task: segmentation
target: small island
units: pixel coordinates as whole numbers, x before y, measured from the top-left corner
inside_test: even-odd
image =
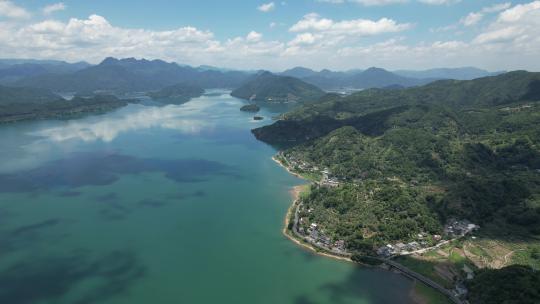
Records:
[[[260,111],[260,107],[258,105],[254,104],[247,104],[249,105],[245,105],[240,108],[240,111],[256,113]]]
[[[262,120],[265,118],[261,116],[255,116],[254,115],[253,120],[258,121]]]
[[[262,72],[252,77],[252,79],[240,87],[231,92],[231,96],[251,101],[258,101],[268,103],[302,103],[315,102],[326,93],[319,88],[294,77],[275,75],[269,72]]]
[[[182,104],[187,102],[194,98],[201,97],[204,93],[204,89],[200,87],[181,83],[171,86],[166,87],[158,91],[150,92],[146,95],[153,99],[162,103],[173,104]]]

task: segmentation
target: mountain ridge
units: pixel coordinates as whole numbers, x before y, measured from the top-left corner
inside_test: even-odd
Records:
[[[118,59],[109,56],[99,64],[71,73],[58,75],[54,74],[44,74],[23,79],[13,84],[18,86],[44,88],[62,92],[86,92],[107,91],[113,93],[120,93],[158,90],[171,85],[182,83],[200,86],[204,88],[233,88],[238,86],[248,78],[249,74],[243,72],[231,71],[224,72],[209,70],[200,70],[196,68],[170,63],[160,60],[151,60],[130,58]]]

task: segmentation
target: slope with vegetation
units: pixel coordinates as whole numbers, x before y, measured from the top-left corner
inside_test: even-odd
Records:
[[[471,302],[481,304],[486,303],[504,303],[529,304],[540,303],[540,272],[534,270],[527,266],[513,265],[497,270],[484,269],[479,272],[476,278],[469,283],[470,294],[469,298]]]
[[[340,184],[336,187],[314,186],[302,202],[308,212],[300,216],[315,224],[333,240],[345,240],[348,250],[371,255],[378,247],[390,243],[420,241],[419,234],[431,236],[443,234],[443,226],[451,219],[466,219],[480,225],[479,239],[451,245],[445,254],[441,248],[439,258],[427,256],[410,258],[420,271],[429,276],[434,269],[440,270],[435,276],[446,276],[451,283],[462,273],[465,261],[473,270],[477,267],[502,267],[520,263],[540,270],[540,261],[531,254],[540,243],[540,74],[519,71],[468,81],[441,80],[422,87],[393,91],[376,89],[363,91],[346,97],[335,96],[317,104],[307,105],[284,115],[283,119],[269,126],[253,130],[257,138],[284,149],[283,160],[296,172],[319,178],[323,170]],[[476,300],[476,296],[491,276],[480,273],[470,286],[473,303],[489,303]],[[483,245],[487,240],[508,245],[511,250],[491,250]],[[530,293],[533,283],[509,286],[513,292]],[[506,287],[504,280],[492,280],[493,289]],[[490,257],[505,261],[500,263],[485,263]]]

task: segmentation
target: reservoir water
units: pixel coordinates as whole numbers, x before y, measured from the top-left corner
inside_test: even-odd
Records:
[[[251,114],[238,111],[244,102],[229,96],[227,92],[214,92],[181,105],[156,106],[150,103],[134,104],[112,112],[72,120],[27,122],[0,126],[0,303],[11,304],[59,303],[65,304],[108,303],[112,304],[167,303],[410,303],[413,283],[400,275],[318,256],[299,247],[284,237],[281,232],[285,213],[292,201],[288,190],[302,182],[271,161],[274,149],[254,139],[249,130],[267,123],[278,112],[265,109],[259,113],[266,120],[254,122]]]

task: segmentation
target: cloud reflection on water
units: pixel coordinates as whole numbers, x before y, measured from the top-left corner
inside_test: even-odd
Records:
[[[0,173],[6,173],[33,168],[48,161],[57,160],[71,153],[92,151],[96,149],[95,145],[102,145],[100,149],[122,150],[124,146],[116,146],[116,141],[120,136],[130,133],[141,133],[142,138],[151,140],[154,135],[158,135],[157,129],[168,130],[181,134],[202,136],[213,133],[230,124],[245,123],[239,109],[243,102],[231,97],[224,91],[212,96],[206,95],[181,105],[150,106],[139,104],[131,104],[123,108],[101,115],[92,115],[70,121],[54,121],[32,122],[25,128],[5,128],[0,131],[0,136],[11,139],[12,143],[11,148],[0,151],[0,156],[4,161],[0,168]]]
[[[171,105],[160,107],[150,107],[138,105],[131,105],[126,109],[110,115],[97,117],[92,117],[82,120],[71,121],[64,125],[49,128],[38,131],[32,134],[57,142],[62,142],[70,140],[95,141],[100,140],[106,142],[110,142],[114,140],[121,134],[126,132],[152,128],[159,128],[175,130],[189,134],[196,134],[207,128],[212,127],[212,123],[202,117],[197,118],[197,114],[207,109],[211,104],[203,102],[195,104],[186,104],[181,106]]]

